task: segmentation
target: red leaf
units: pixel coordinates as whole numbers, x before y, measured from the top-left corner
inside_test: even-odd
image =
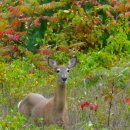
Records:
[[[130,99],[128,99],[127,102],[128,105],[130,105]]]
[[[92,103],[91,102],[89,106],[90,110],[94,110],[94,107]]]
[[[34,21],[34,25],[37,27],[39,27],[41,25],[39,16],[38,19],[37,17]]]
[[[130,105],[130,98],[127,98],[126,96],[125,100],[126,104]]]
[[[8,10],[9,8],[9,17],[20,16],[21,15],[21,11],[19,6],[13,7],[14,6],[9,6]]]
[[[15,34],[7,34],[7,36],[8,36],[10,40],[17,41],[19,41],[20,37],[19,35]]]
[[[129,105],[130,105],[130,98],[126,97],[123,97],[122,99],[123,103],[125,103]]]
[[[89,107],[90,103],[86,101],[85,103],[84,101],[80,103],[81,110],[82,109],[85,107]]]
[[[4,34],[12,34],[13,32],[13,30],[11,29],[6,29],[4,32]]]
[[[89,107],[91,111],[92,110],[96,112],[98,109],[98,104],[94,104],[90,103]]]

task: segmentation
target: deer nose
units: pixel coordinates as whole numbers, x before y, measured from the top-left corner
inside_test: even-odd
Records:
[[[68,79],[66,77],[62,77],[62,79],[64,82]]]

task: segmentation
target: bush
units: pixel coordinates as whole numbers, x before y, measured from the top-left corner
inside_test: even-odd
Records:
[[[27,61],[15,60],[10,64],[2,63],[0,63],[0,71],[1,71],[0,75],[1,93],[3,96],[3,98],[6,94],[6,99],[10,101],[10,107],[12,106],[11,104],[15,104],[19,100],[26,94],[31,91],[36,91],[36,89],[41,88],[42,88],[44,84],[44,80],[40,80],[45,76],[43,70],[42,72],[36,69],[35,68],[34,66]],[[1,104],[4,104],[8,102],[9,101],[3,102],[3,99],[1,99]]]
[[[0,21],[1,28],[0,29],[0,107],[0,121],[0,129],[15,129],[13,130],[22,129],[21,125],[25,122],[25,118],[17,112],[17,103],[30,92],[43,93],[44,97],[49,97],[49,95],[53,95],[55,86],[54,83],[56,80],[55,76],[47,64],[47,58],[50,56],[56,60],[60,64],[64,63],[67,64],[69,57],[76,54],[79,63],[70,72],[67,89],[67,96],[71,129],[87,129],[85,130],[94,129],[100,129],[104,130],[113,129],[123,129],[128,130],[129,129],[130,91],[129,87],[130,81],[130,65],[129,61],[130,57],[129,26],[130,6],[127,1],[107,0],[108,1],[98,0],[87,0],[89,1],[80,0],[66,1],[62,0],[58,2],[52,2],[39,0],[37,1],[15,1],[17,2],[3,1],[0,4],[0,14],[2,17]],[[35,129],[33,130],[44,129],[36,126],[32,121],[25,129],[30,130]],[[51,125],[49,126],[45,126],[45,129],[50,130],[61,130],[57,125]],[[85,103],[84,107],[82,103]]]

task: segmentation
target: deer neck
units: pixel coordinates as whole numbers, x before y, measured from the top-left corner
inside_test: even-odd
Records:
[[[58,83],[58,86],[56,90],[55,96],[54,97],[55,107],[56,111],[62,112],[65,108],[66,106],[66,85],[65,84],[63,85],[59,85]]]

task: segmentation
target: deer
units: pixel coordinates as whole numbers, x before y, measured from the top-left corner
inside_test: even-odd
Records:
[[[75,66],[77,61],[77,60],[76,56],[73,56],[69,61],[67,66],[61,65],[57,66],[57,65],[56,61],[49,57],[48,58],[48,65],[56,72],[57,76],[57,85],[54,96],[50,98],[46,98],[40,94],[34,93],[30,93],[22,100],[18,103],[18,111],[27,118],[27,123],[31,118],[34,122],[34,123],[38,124],[38,120],[39,118],[43,118],[42,125],[44,128],[44,125],[56,124],[62,127],[64,128],[62,129],[66,129],[69,123],[68,111],[67,106],[66,85],[68,78],[69,73],[71,68]]]

